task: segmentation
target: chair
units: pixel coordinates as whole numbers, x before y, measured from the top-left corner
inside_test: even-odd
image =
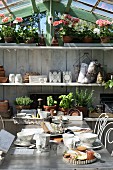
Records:
[[[94,131],[93,132],[97,134],[99,139],[100,140],[101,140],[103,132],[107,123],[108,117],[109,116],[105,113],[102,113],[97,119],[97,120],[94,127]]]

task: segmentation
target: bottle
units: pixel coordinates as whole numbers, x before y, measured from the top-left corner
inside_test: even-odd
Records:
[[[41,111],[42,111],[42,107],[41,106],[42,104],[41,103],[42,99],[40,97],[38,100],[38,107],[37,112],[37,116],[39,116]]]

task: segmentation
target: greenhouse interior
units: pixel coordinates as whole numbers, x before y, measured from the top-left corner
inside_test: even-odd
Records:
[[[0,0],[0,169],[19,169],[24,170],[26,169],[41,170],[113,170],[113,55],[113,0]]]

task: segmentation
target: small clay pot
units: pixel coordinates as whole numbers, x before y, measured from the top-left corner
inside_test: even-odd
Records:
[[[7,100],[0,100],[0,112],[7,112],[9,108],[9,101]]]
[[[52,106],[48,106],[44,105],[43,107],[45,111],[56,110],[57,105],[56,107],[56,105]]]

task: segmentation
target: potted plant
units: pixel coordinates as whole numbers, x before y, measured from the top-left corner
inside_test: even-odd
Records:
[[[30,97],[24,96],[26,97],[23,96],[21,97],[17,97],[14,103],[15,103],[16,107],[17,110],[26,109],[30,109],[30,104],[34,101],[29,98]]]
[[[72,92],[71,92],[67,95],[63,95],[59,96],[59,99],[61,99],[60,104],[59,102],[60,110],[64,112],[64,114],[67,114],[69,109],[73,106],[74,97]]]
[[[110,88],[110,90],[113,86],[113,79],[109,80],[105,83],[105,89]]]
[[[88,110],[92,110],[93,106],[92,108],[93,94],[93,89],[91,92],[86,89],[84,90],[81,89],[80,91],[77,87],[74,95],[74,101],[75,103],[74,104],[76,108],[76,109],[80,110],[83,114],[83,117],[87,117],[88,115]]]
[[[95,26],[96,25],[90,22],[88,22],[84,20],[80,20],[80,22],[78,24],[78,28],[80,32],[80,37],[82,41],[82,42],[87,43],[92,43],[93,42],[94,34],[93,29],[94,31]]]
[[[12,23],[12,15],[9,15],[8,17],[3,14],[0,14],[0,17],[2,20],[3,25],[2,26],[1,31],[4,38],[4,41],[8,43],[13,42],[14,42],[14,41],[16,38],[16,33],[15,29],[16,31],[16,26],[15,22],[18,23],[16,22],[21,22],[24,20],[20,17],[16,17],[14,21],[13,22],[15,23]]]
[[[53,97],[52,96],[48,96],[47,99],[47,105],[45,105],[43,106],[46,111],[55,110],[57,106],[56,103],[57,105],[57,101],[53,99]]]
[[[62,15],[60,20],[56,21],[53,22],[53,26],[58,27],[57,30],[58,28],[58,33],[59,33],[62,38],[63,36],[63,42],[66,43],[71,42],[73,39],[73,34],[75,33],[75,29],[76,25],[79,21],[79,19],[72,16],[68,14],[64,14]]]
[[[112,22],[111,22],[107,20],[104,20],[100,19],[96,21],[96,23],[98,26],[98,28],[96,28],[97,32],[99,32],[99,35],[102,43],[106,43],[110,42],[110,38],[112,34],[112,29],[111,28]]]

